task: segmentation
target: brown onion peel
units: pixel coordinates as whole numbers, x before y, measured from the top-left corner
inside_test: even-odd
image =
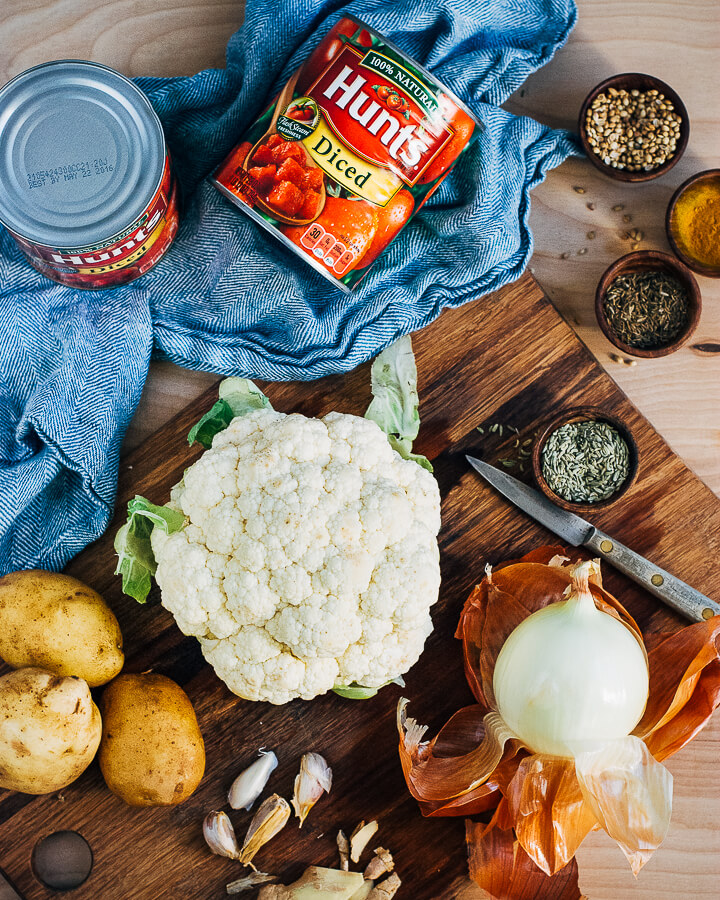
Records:
[[[493,898],[510,898],[514,900],[583,900],[578,885],[578,868],[575,859],[550,878],[539,869],[519,844],[511,827],[504,827],[502,811],[504,799],[489,824],[466,819],[466,836],[470,877]]]
[[[650,677],[650,690],[645,714],[630,736],[595,756],[583,753],[576,760],[534,753],[502,728],[495,713],[493,685],[494,664],[505,641],[517,625],[536,610],[559,600],[571,581],[570,566],[562,565],[563,548],[548,546],[493,568],[473,591],[464,606],[455,636],[462,640],[466,677],[478,704],[459,710],[430,742],[423,740],[426,729],[408,716],[406,699],[398,707],[401,762],[406,781],[424,816],[475,815],[495,810],[490,823],[466,820],[470,876],[492,896],[510,900],[576,900],[580,898],[574,854],[589,830],[603,826],[619,844],[636,874],[664,838],[669,818],[672,778],[658,763],[680,749],[700,731],[720,702],[720,616],[687,627],[658,641],[656,635],[647,636],[654,645],[647,655]],[[596,606],[624,623],[645,650],[644,638],[635,620],[596,578],[589,585]],[[645,804],[652,813],[649,822],[638,823],[637,813]],[[614,804],[613,793],[623,798]]]

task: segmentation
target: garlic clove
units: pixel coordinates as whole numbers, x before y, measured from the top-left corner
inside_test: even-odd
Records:
[[[258,886],[278,881],[278,876],[272,875],[257,871],[252,871],[248,875],[227,884],[226,889],[227,894],[232,895],[238,894],[253,890]]]
[[[343,871],[349,871],[350,844],[343,830],[339,830],[337,837],[337,843],[340,859],[340,869]]]
[[[365,848],[370,840],[378,829],[378,824],[376,820],[373,820],[367,824],[362,820],[353,832],[350,839],[351,853],[351,859],[354,863],[358,862]]]
[[[271,774],[279,764],[275,752],[259,750],[259,757],[234,780],[228,793],[228,802],[231,808],[250,810],[254,803],[260,795],[265,787]]]
[[[240,852],[232,823],[226,813],[221,811],[210,811],[203,821],[203,835],[207,844],[213,853],[224,857],[236,859]]]
[[[332,770],[322,756],[316,753],[305,753],[301,760],[300,772],[295,780],[292,804],[296,815],[300,820],[299,827],[301,827],[308,814],[324,792],[330,792],[332,785]]]
[[[239,857],[241,864],[250,864],[258,851],[280,831],[287,823],[291,814],[290,806],[285,799],[274,793],[261,804],[249,826]]]

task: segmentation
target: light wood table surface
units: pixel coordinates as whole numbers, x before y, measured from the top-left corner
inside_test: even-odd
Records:
[[[643,231],[642,248],[668,250],[664,232],[664,211],[674,189],[693,172],[720,165],[720,102],[716,79],[720,70],[720,3],[716,0],[579,0],[580,19],[566,47],[511,98],[507,108],[555,126],[573,128],[583,96],[605,76],[624,71],[649,72],[671,84],[683,98],[691,119],[690,143],[684,157],[669,175],[645,185],[622,185],[604,178],[585,160],[569,160],[533,192],[531,222],[536,246],[530,268],[556,304],[604,366],[684,461],[720,496],[720,353],[704,354],[690,346],[669,357],[628,366],[610,360],[613,350],[596,327],[593,306],[595,284],[608,264],[631,248],[618,235],[629,227]],[[0,83],[30,66],[54,58],[86,58],[108,64],[130,76],[191,74],[205,67],[224,65],[224,44],[242,21],[243,0],[155,0],[151,4],[127,0],[4,0],[0,6]],[[720,871],[720,716],[716,716],[700,737],[668,762],[676,781],[672,824],[666,841],[635,882],[621,853],[604,834],[591,834],[578,854],[582,888],[590,900],[607,900],[717,897]],[[212,383],[216,376],[186,371],[166,362],[155,362],[142,401],[125,441],[133,447]],[[720,281],[698,276],[704,311],[692,344],[720,344]],[[458,898],[480,898],[477,888],[459,882]],[[632,216],[631,226],[621,221],[624,213]],[[612,212],[615,204],[624,204],[624,212]]]

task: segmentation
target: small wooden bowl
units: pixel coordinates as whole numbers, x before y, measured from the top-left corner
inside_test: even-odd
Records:
[[[720,181],[720,167],[703,171],[691,177],[678,187],[671,199],[667,209],[666,218],[666,230],[668,241],[673,251],[682,262],[688,267],[699,274],[713,278],[720,278],[720,267],[713,267],[702,263],[690,256],[682,242],[676,227],[675,214],[676,206],[679,199],[686,191],[712,181]]]
[[[689,115],[679,95],[668,85],[656,77],[640,73],[623,73],[606,79],[595,87],[586,97],[580,110],[578,127],[580,139],[589,160],[602,173],[618,181],[637,183],[652,180],[663,175],[673,168],[682,156],[687,146],[689,135]],[[595,153],[588,140],[586,125],[586,117],[591,104],[600,93],[607,92],[608,88],[623,89],[629,91],[636,89],[642,92],[656,90],[673,103],[674,111],[681,117],[680,136],[674,155],[663,164],[649,171],[640,171],[632,172],[625,169],[617,169],[603,162],[600,156]]]
[[[637,477],[639,462],[638,445],[631,431],[621,420],[601,408],[589,406],[576,408],[563,413],[550,420],[534,442],[532,456],[532,465],[535,482],[546,497],[556,505],[564,509],[581,514],[588,513],[608,507],[626,493]],[[550,488],[542,473],[542,453],[549,436],[563,425],[588,421],[598,421],[607,423],[621,435],[627,444],[629,452],[629,464],[628,475],[619,489],[607,499],[591,503],[582,503],[569,501],[559,495]]]
[[[615,261],[604,273],[597,286],[595,300],[595,310],[598,323],[606,338],[624,354],[640,358],[656,358],[668,355],[674,352],[687,342],[695,330],[699,321],[702,307],[700,291],[696,281],[691,272],[670,254],[649,250],[630,253]],[[687,291],[689,311],[688,319],[685,329],[673,342],[663,347],[652,349],[642,349],[630,346],[618,337],[607,319],[604,309],[604,300],[609,286],[618,275],[643,271],[660,271],[677,278]]]

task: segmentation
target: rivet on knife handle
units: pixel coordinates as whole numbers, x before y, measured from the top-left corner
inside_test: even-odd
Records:
[[[720,605],[698,591],[609,536],[596,529],[584,544],[587,548],[592,550],[669,606],[688,618],[697,621],[702,621],[720,613]]]

